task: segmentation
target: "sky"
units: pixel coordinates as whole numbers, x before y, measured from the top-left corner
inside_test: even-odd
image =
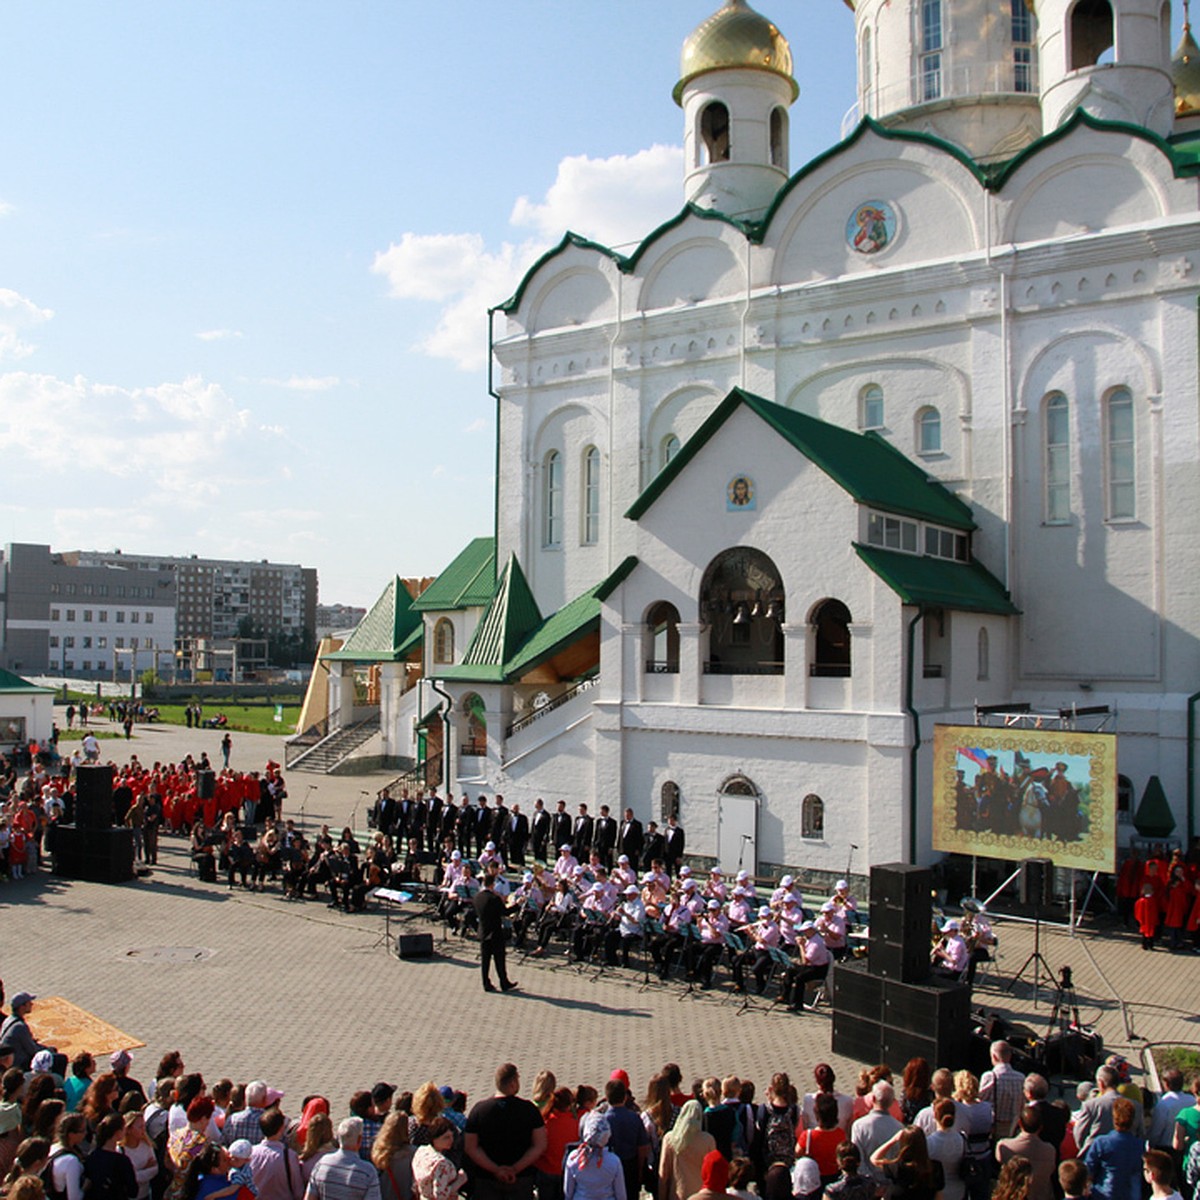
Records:
[[[681,43],[718,0],[320,0],[6,0],[0,60],[0,346],[0,539],[82,549],[294,561],[318,568],[322,603],[371,604],[391,575],[435,575],[471,537],[492,532],[494,405],[487,392],[487,309],[509,297],[527,267],[568,229],[620,248],[635,242],[682,207],[682,114],[672,100]],[[801,94],[791,113],[793,170],[836,142],[854,95],[853,15],[841,0],[765,0],[758,6],[790,37]]]

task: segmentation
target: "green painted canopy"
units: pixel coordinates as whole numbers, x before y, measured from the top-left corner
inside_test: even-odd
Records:
[[[326,660],[365,663],[402,661],[421,644],[423,636],[423,622],[408,590],[399,576],[394,576],[370,610],[339,650],[322,657]]]
[[[905,553],[856,544],[854,548],[860,558],[907,604],[912,605],[989,613],[1008,616],[1019,612],[1001,583],[978,561],[962,562]]]
[[[495,587],[495,543],[492,537],[481,537],[472,540],[437,577],[413,604],[417,612],[452,611],[472,607],[481,607],[489,603]]]

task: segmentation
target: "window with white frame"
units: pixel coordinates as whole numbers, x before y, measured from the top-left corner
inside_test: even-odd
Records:
[[[822,839],[824,835],[824,801],[815,794],[808,794],[802,799],[801,818],[801,837],[807,839]]]
[[[584,452],[582,478],[582,517],[581,542],[586,545],[598,544],[599,538],[600,512],[600,453],[596,447],[591,446]]]
[[[680,439],[673,433],[667,435],[663,440],[660,447],[660,459],[659,466],[660,470],[668,465],[680,450]]]
[[[556,547],[562,544],[563,504],[563,482],[561,454],[556,450],[548,452],[544,462],[544,513],[543,544],[548,547]]]
[[[882,388],[876,384],[869,384],[863,388],[860,394],[860,427],[865,430],[872,429],[881,429],[884,425],[884,396]]]
[[[918,522],[887,514],[871,511],[868,516],[867,538],[868,544],[888,549],[893,549],[915,554],[919,553],[919,534],[920,526]]]
[[[936,454],[942,452],[942,440],[940,412],[930,405],[920,410],[917,416],[917,445],[918,453],[924,455]]]
[[[1070,438],[1069,405],[1065,395],[1055,392],[1048,399],[1045,406],[1045,500],[1046,521],[1051,524],[1068,523],[1071,514],[1070,493]]]
[[[1011,22],[1011,33],[1013,45],[1013,62],[1014,70],[1013,83],[1014,91],[1021,93],[1032,93],[1035,89],[1033,64],[1034,44],[1033,16],[1027,0],[1010,0]]]
[[[1111,392],[1106,403],[1107,465],[1108,475],[1108,518],[1115,520],[1131,520],[1136,516],[1134,413],[1132,393],[1126,388],[1120,387]]]
[[[938,100],[943,94],[943,23],[942,0],[922,0],[920,13],[921,21],[921,50],[919,64],[920,101]]]

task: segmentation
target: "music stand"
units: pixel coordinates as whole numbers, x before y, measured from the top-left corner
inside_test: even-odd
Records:
[[[377,887],[370,892],[369,896],[381,901],[385,918],[385,928],[378,936],[369,949],[374,949],[382,945],[387,946],[390,954],[392,942],[390,931],[390,922],[392,914],[392,904],[403,905],[409,903],[413,898],[411,893],[384,887]]]

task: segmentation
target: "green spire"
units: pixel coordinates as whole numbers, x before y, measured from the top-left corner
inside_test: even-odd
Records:
[[[1161,783],[1157,775],[1152,775],[1148,782],[1134,818],[1134,825],[1139,835],[1146,838],[1166,838],[1173,832],[1177,825]]]

